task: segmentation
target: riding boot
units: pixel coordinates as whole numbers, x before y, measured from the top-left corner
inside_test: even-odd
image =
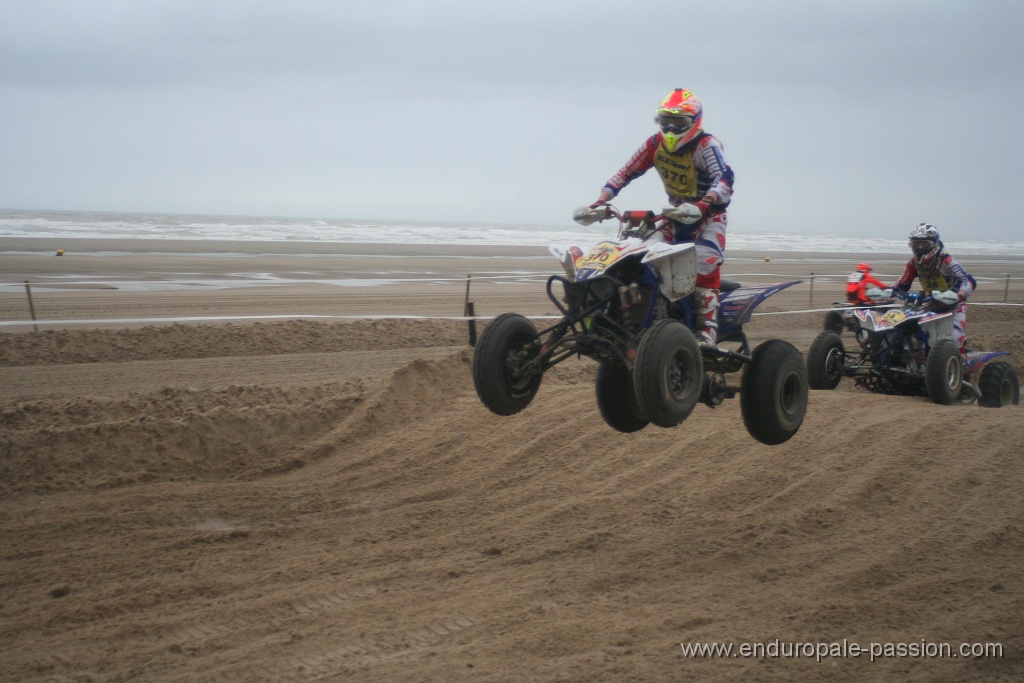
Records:
[[[696,336],[699,344],[705,346],[715,346],[717,341],[719,298],[719,289],[697,287],[694,291]]]

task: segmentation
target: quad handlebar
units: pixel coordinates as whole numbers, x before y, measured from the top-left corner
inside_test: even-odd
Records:
[[[657,214],[653,211],[647,210],[620,211],[609,203],[595,207],[585,206],[577,208],[573,213],[574,222],[586,226],[615,217],[619,222],[619,235],[636,234],[645,239],[671,221],[690,225],[701,219],[700,209],[690,204],[684,204],[677,207],[667,207]]]
[[[620,238],[628,234],[636,234],[645,239],[656,231],[664,220],[664,214],[656,214],[652,211],[647,210],[633,211],[620,211],[610,204],[606,204],[596,207],[581,207],[575,210],[573,214],[574,221],[581,225],[586,226],[612,218],[616,218],[619,222],[619,234]]]
[[[939,307],[936,310],[945,310],[948,306],[927,293],[906,291],[895,289],[891,290],[890,296],[885,296],[885,290],[877,290],[876,288],[874,297],[869,291],[869,296],[880,303],[894,299],[897,299],[903,302],[904,306],[915,309],[935,305]]]
[[[908,306],[915,307],[924,306],[930,304],[935,301],[933,297],[923,292],[914,292],[893,289],[893,297],[903,300]]]
[[[573,220],[581,225],[586,226],[614,217],[621,223],[637,227],[644,221],[649,221],[653,223],[664,220],[670,220],[686,224],[691,224],[701,220],[702,216],[699,209],[691,204],[665,207],[659,215],[650,210],[628,211],[620,211],[609,203],[595,207],[585,206],[577,208],[573,213]]]
[[[899,299],[908,305],[913,306],[930,302],[933,298],[921,292],[914,292],[899,290],[891,288],[884,289],[872,288],[867,291],[868,297],[879,302],[890,300],[894,298]]]

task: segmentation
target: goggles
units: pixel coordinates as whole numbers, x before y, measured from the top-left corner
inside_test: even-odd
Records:
[[[693,116],[681,115],[658,114],[658,121],[660,128],[663,133],[674,133],[679,134],[684,133],[692,129],[694,122]]]
[[[916,240],[910,242],[910,247],[914,255],[920,257],[926,255],[934,249],[936,245],[935,241],[927,240]]]

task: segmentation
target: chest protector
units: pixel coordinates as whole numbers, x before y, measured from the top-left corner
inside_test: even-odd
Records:
[[[949,283],[937,265],[932,272],[923,272],[919,268],[917,273],[922,289],[927,292],[934,290],[943,291],[949,289]]]
[[[659,143],[654,159],[654,165],[660,176],[667,194],[674,197],[691,200],[697,199],[701,196],[698,191],[697,182],[697,174],[693,159],[692,149],[687,149],[679,154],[671,154]]]
[[[849,275],[847,278],[846,294],[850,297],[856,298],[856,296],[859,292],[861,286],[861,282],[864,278],[864,274],[860,272],[856,272]]]

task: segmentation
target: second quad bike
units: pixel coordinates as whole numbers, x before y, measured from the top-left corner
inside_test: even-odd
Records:
[[[883,309],[854,309],[853,315],[858,324],[855,350],[847,350],[839,335],[829,330],[821,332],[809,347],[807,358],[809,384],[812,389],[835,389],[844,377],[853,378],[858,385],[877,393],[927,396],[937,404],[978,401],[981,406],[996,407],[1019,403],[1019,382],[1014,366],[1004,361],[993,361],[1010,353],[1003,351],[962,353],[953,338],[953,311],[934,309],[931,297],[916,292],[895,293],[903,302],[902,307]]]

